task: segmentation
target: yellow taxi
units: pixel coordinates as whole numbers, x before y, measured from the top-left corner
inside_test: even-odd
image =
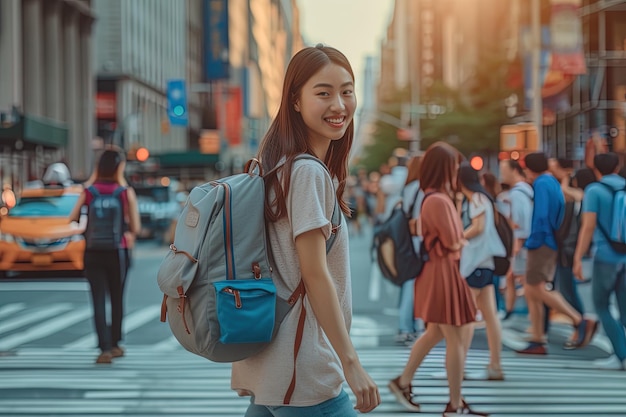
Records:
[[[79,271],[83,269],[83,255],[85,247],[84,233],[87,221],[86,214],[81,214],[79,222],[71,221],[70,215],[77,203],[83,188],[80,184],[62,187],[45,187],[23,190],[19,200],[15,206],[0,216],[0,272],[11,271]]]

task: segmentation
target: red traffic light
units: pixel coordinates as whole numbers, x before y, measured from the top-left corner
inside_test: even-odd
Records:
[[[470,163],[471,167],[478,171],[482,170],[484,166],[484,161],[482,157],[480,156],[474,156],[470,159]]]
[[[135,155],[137,160],[141,162],[145,162],[149,157],[150,154],[147,148],[143,147],[142,147],[138,149],[137,150]]]

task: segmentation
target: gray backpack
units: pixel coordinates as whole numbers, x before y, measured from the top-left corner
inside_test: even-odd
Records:
[[[264,208],[265,190],[260,164],[254,159],[246,164],[245,172],[198,186],[192,190],[178,219],[174,241],[159,268],[157,279],[159,287],[164,294],[160,321],[165,321],[168,311],[170,328],[181,345],[191,352],[217,362],[234,362],[255,355],[266,347],[274,338],[282,321],[296,303],[305,293],[303,281],[287,300],[278,297],[272,280],[271,253],[267,238]],[[333,233],[327,242],[327,253],[332,245],[342,217],[336,201],[332,219]],[[302,305],[299,328],[300,340],[304,324],[305,309]],[[324,163],[309,155],[300,155],[295,159],[312,159]],[[301,341],[296,340],[296,355]]]

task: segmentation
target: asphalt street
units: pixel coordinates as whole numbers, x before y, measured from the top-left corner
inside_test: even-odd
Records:
[[[156,283],[156,271],[167,250],[166,246],[150,241],[141,241],[136,249],[125,296],[125,341],[128,355],[109,366],[97,366],[92,363],[97,355],[88,286],[82,278],[61,276],[33,279],[24,277],[0,281],[0,416],[151,416],[242,415],[248,400],[237,398],[228,386],[229,369],[227,365],[210,363],[183,350],[173,338],[167,325],[159,322],[161,295]],[[565,325],[555,324],[550,334],[550,355],[545,358],[521,357],[510,350],[524,343],[525,318],[521,315],[505,325],[503,363],[507,378],[505,382],[467,381],[466,396],[481,409],[499,415],[626,415],[626,373],[593,370],[590,360],[608,356],[606,338],[599,334],[592,346],[576,351],[564,351],[560,346],[571,330]],[[362,236],[351,235],[351,255],[354,305],[354,324],[351,334],[365,365],[381,388],[384,404],[373,414],[383,416],[401,415],[402,409],[393,400],[386,387],[387,381],[399,373],[409,352],[409,347],[394,345],[397,322],[398,289],[377,277],[376,270],[371,264],[369,228],[365,228]],[[445,405],[446,390],[443,343],[430,354],[414,380],[426,415],[433,415]],[[475,374],[483,369],[487,361],[485,333],[478,323],[468,363],[468,371]],[[586,284],[580,287],[587,304],[590,286]]]

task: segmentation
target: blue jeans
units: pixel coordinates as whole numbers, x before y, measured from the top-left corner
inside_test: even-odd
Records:
[[[555,276],[555,283],[558,290],[569,304],[582,315],[584,315],[584,307],[578,292],[576,280],[571,267],[566,267],[559,265],[557,265]]]
[[[342,390],[339,396],[333,399],[328,400],[317,405],[304,407],[286,406],[269,406],[255,405],[252,398],[251,403],[244,417],[356,417],[357,415],[349,398],[346,392]]]
[[[415,279],[412,279],[405,282],[401,287],[400,293],[399,314],[399,331],[402,333],[414,333],[416,332],[414,308],[414,291]]]
[[[592,292],[594,306],[597,314],[606,333],[612,344],[615,353],[618,358],[623,361],[626,359],[626,336],[625,332],[626,322],[626,265],[622,264],[611,264],[595,260],[593,267]],[[611,314],[609,310],[610,296],[615,293],[620,316],[620,321],[616,320]]]

